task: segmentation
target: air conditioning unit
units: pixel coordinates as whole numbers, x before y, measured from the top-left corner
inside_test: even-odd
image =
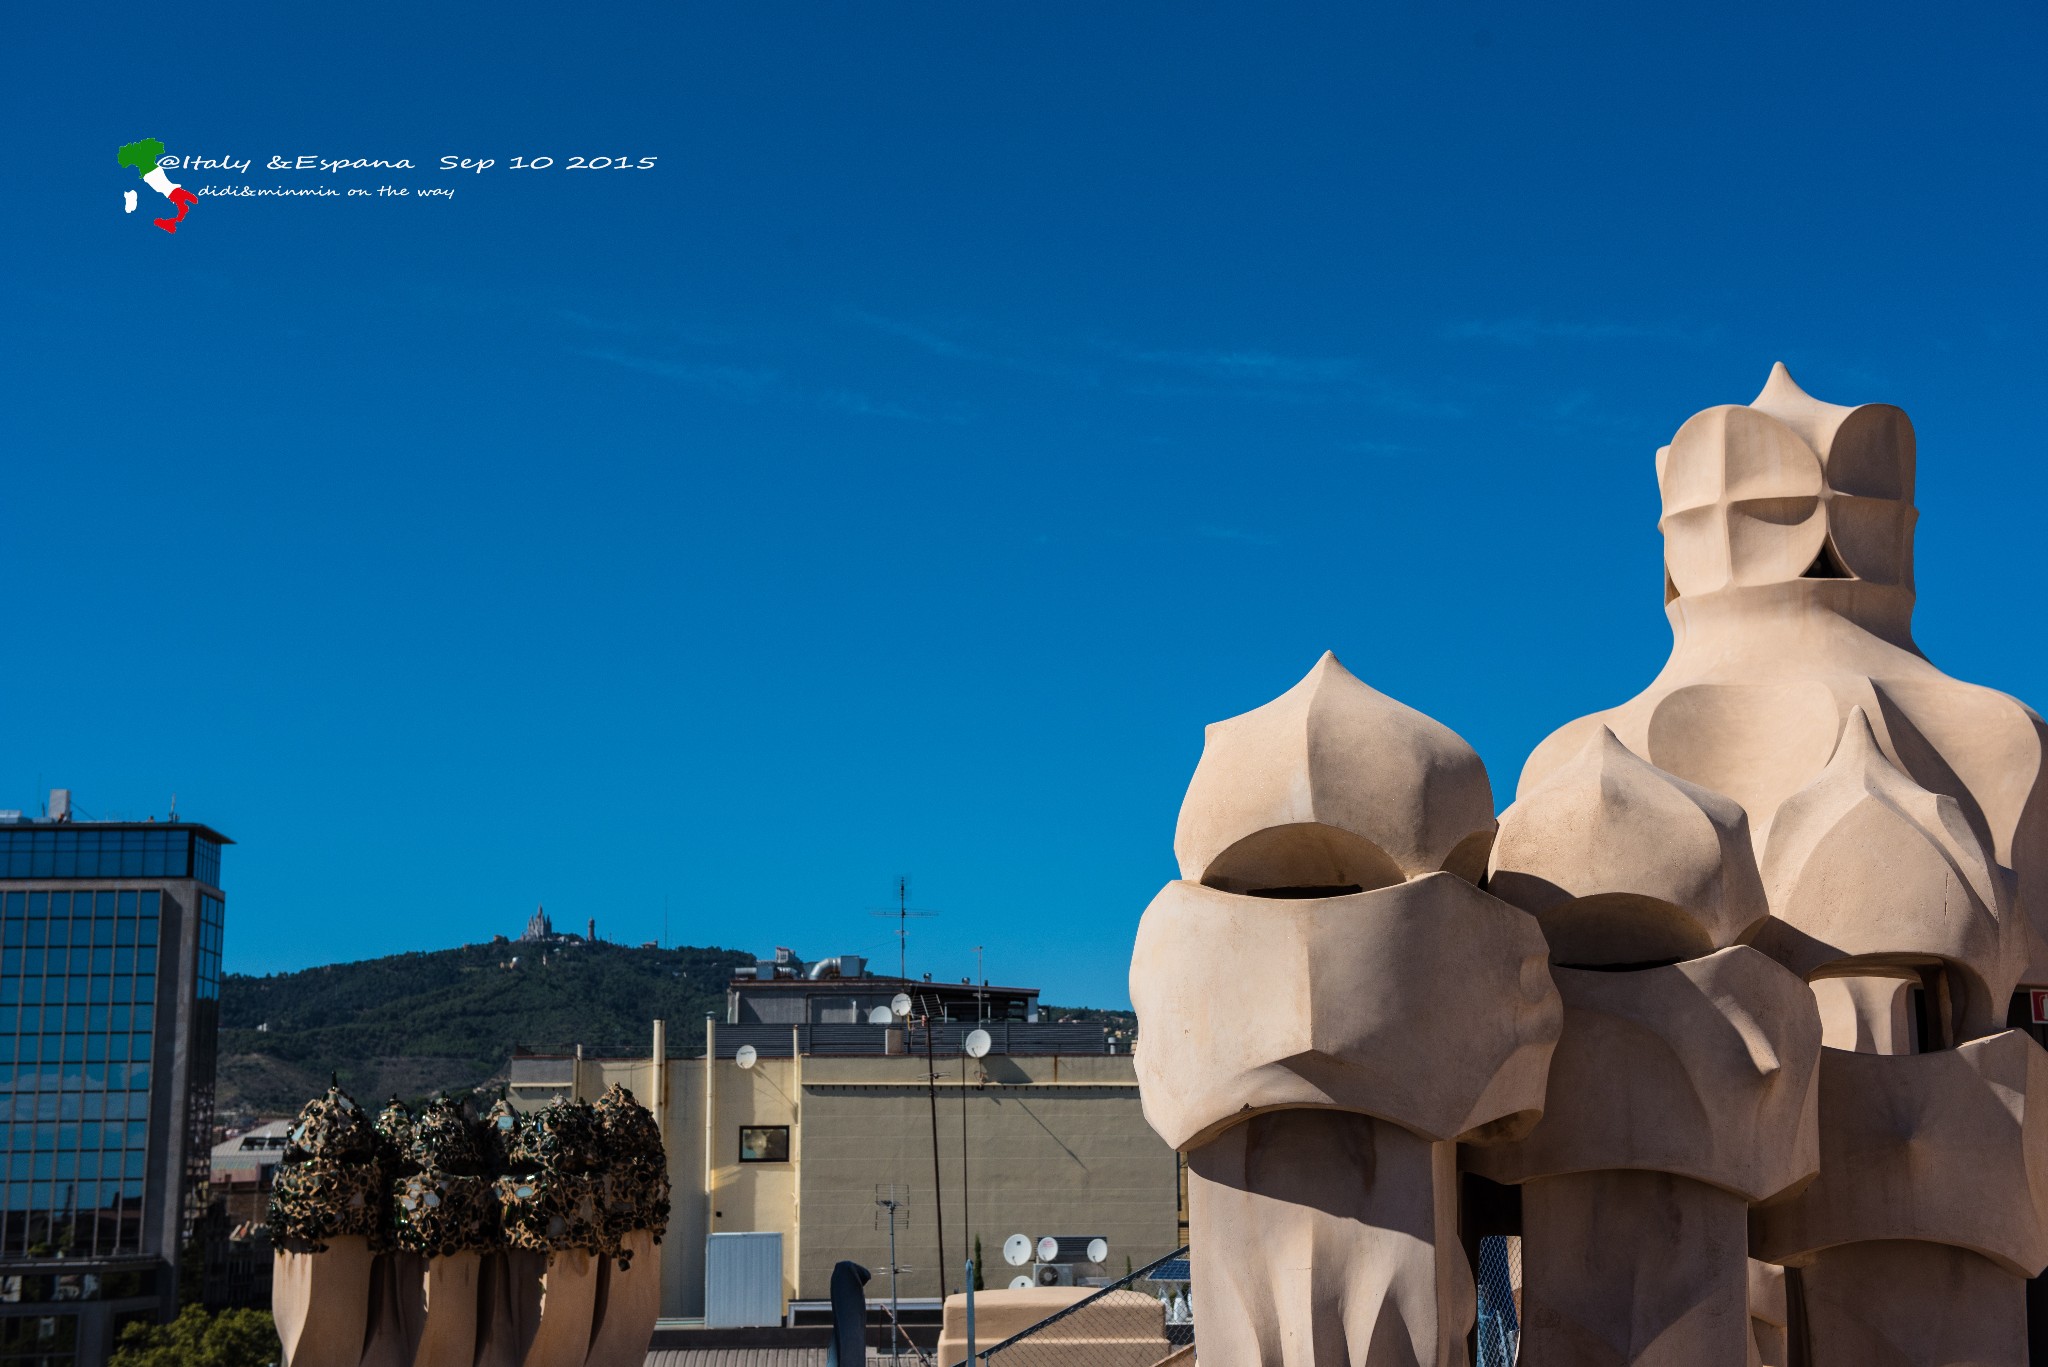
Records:
[[[1065,1286],[1070,1287],[1075,1285],[1074,1268],[1072,1264],[1034,1263],[1033,1278],[1035,1285],[1043,1287]]]

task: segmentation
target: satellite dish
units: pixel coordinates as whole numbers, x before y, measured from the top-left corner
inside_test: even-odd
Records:
[[[889,1006],[875,1006],[868,1014],[868,1023],[872,1025],[888,1025],[893,1023],[895,1015]]]
[[[1007,1263],[1012,1266],[1022,1266],[1031,1259],[1033,1245],[1029,1236],[1019,1233],[1008,1237],[1003,1246],[1003,1255]]]
[[[1059,1247],[1057,1239],[1049,1235],[1041,1238],[1037,1244],[1037,1254],[1041,1262],[1052,1262],[1058,1257]]]
[[[1029,1289],[1035,1286],[1033,1278],[1027,1275],[1021,1275],[1014,1278],[1010,1284],[1009,1289],[1016,1290]]]
[[[758,1052],[754,1045],[741,1045],[735,1053],[735,1061],[741,1069],[752,1069],[758,1060]]]
[[[989,1033],[984,1029],[977,1028],[967,1033],[963,1041],[963,1048],[969,1056],[978,1059],[988,1054],[992,1046],[992,1039]]]
[[[1101,1264],[1106,1262],[1110,1250],[1106,1240],[1100,1237],[1089,1240],[1086,1251],[1088,1259],[1091,1263]]]
[[[912,1008],[912,1001],[908,994],[899,992],[891,999],[890,1008],[895,1017],[908,1017]]]

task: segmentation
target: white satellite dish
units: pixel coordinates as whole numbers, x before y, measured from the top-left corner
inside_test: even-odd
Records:
[[[1041,1262],[1052,1262],[1058,1257],[1059,1247],[1057,1239],[1049,1235],[1041,1238],[1037,1244],[1037,1254]]]
[[[912,1001],[908,994],[899,992],[891,999],[890,1008],[895,1017],[908,1017],[912,1008]]]
[[[992,1047],[992,1038],[986,1030],[978,1028],[968,1032],[963,1041],[963,1048],[969,1056],[978,1059],[987,1055]]]
[[[1008,1289],[1015,1290],[1029,1289],[1035,1286],[1035,1280],[1029,1276],[1021,1275],[1013,1278]]]
[[[754,1045],[741,1045],[736,1051],[735,1060],[739,1067],[744,1070],[753,1068],[758,1060],[758,1052]]]
[[[889,1006],[875,1006],[868,1014],[868,1023],[872,1025],[888,1025],[893,1023],[896,1017]]]
[[[1008,1237],[1003,1246],[1003,1254],[1006,1262],[1012,1266],[1021,1266],[1030,1261],[1033,1249],[1032,1240],[1026,1234],[1018,1233]]]
[[[1091,1263],[1100,1264],[1105,1263],[1109,1254],[1109,1247],[1106,1240],[1100,1237],[1089,1240],[1086,1251],[1088,1259]]]

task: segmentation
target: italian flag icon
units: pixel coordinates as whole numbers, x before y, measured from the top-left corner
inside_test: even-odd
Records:
[[[153,219],[155,225],[167,232],[174,232],[197,197],[171,180],[158,164],[166,149],[163,143],[153,138],[124,145],[118,151],[117,164],[134,168],[143,181],[178,207],[175,217]],[[132,212],[134,206],[131,192],[126,203],[126,210]]]

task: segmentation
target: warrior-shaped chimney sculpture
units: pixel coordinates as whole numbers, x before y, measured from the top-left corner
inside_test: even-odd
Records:
[[[2019,982],[2048,983],[2048,730],[2016,700],[1947,678],[1911,639],[1914,432],[1900,410],[1814,401],[1778,366],[1755,402],[1696,414],[1658,456],[1672,658],[1634,700],[1559,728],[1531,757],[1489,852],[1484,772],[1457,737],[1350,678],[1329,658],[1278,702],[1212,729],[1176,839],[1183,870],[1143,919],[1132,969],[1147,1117],[1187,1155],[1204,1358],[1292,1367],[1465,1363],[1472,1278],[1455,1240],[1457,1168],[1520,1192],[1524,1253],[1521,1362],[1530,1367],[1996,1364],[2027,1362],[2024,1285],[2048,1260],[2048,1053],[2005,1019]]]
[[[1537,921],[1477,888],[1494,825],[1489,784],[1477,754],[1447,728],[1367,687],[1329,655],[1274,703],[1212,727],[1175,836],[1183,880],[1167,885],[1140,922],[1131,986],[1143,1033],[1136,1061],[1148,1120],[1188,1157],[1192,1255],[1201,1302],[1200,1353],[1206,1361],[1235,1364],[1459,1362],[1474,1316],[1474,1283],[1458,1237],[1456,1141],[1516,1134],[1536,1117],[1561,1015]]]

